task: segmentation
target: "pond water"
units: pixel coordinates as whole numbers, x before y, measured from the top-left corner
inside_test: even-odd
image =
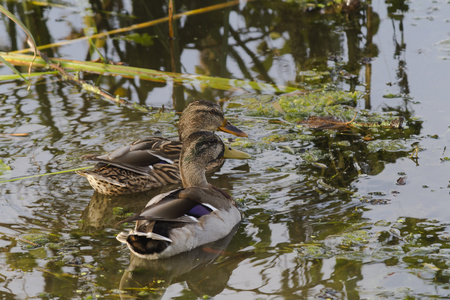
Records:
[[[360,8],[347,12],[331,6],[315,8],[303,1],[230,1],[226,7],[176,19],[172,48],[168,39],[168,22],[95,40],[100,52],[112,61],[158,70],[260,82],[261,88],[229,81],[233,88],[213,89],[203,80],[155,82],[86,73],[81,75],[113,94],[119,94],[132,102],[155,108],[147,113],[132,107],[115,105],[82,91],[50,74],[33,80],[30,90],[22,81],[0,81],[0,155],[0,294],[2,299],[48,298],[53,299],[131,299],[135,298],[192,299],[199,298],[238,299],[422,299],[450,297],[450,148],[450,101],[450,3],[444,0],[404,1],[362,1]],[[155,262],[138,260],[114,236],[132,225],[114,226],[127,213],[140,211],[152,196],[177,187],[172,186],[142,194],[114,197],[96,194],[85,179],[71,172],[13,181],[9,179],[74,169],[90,165],[79,158],[84,154],[106,153],[141,137],[160,135],[177,138],[177,112],[196,99],[223,100],[226,117],[248,133],[250,137],[234,139],[222,133],[223,139],[254,156],[249,161],[229,161],[208,180],[237,198],[244,221],[227,238],[172,259]],[[121,1],[78,1],[74,4],[0,1],[29,27],[39,46],[167,17],[167,1]],[[404,117],[404,129],[354,129],[343,133],[333,130],[315,131],[294,123],[300,115],[329,115],[330,111],[349,121],[357,111],[359,121],[376,121]],[[47,49],[48,56],[82,61],[100,58],[85,40]],[[0,24],[0,51],[24,49],[24,34],[3,15]],[[323,89],[343,102],[325,102],[305,114],[297,99],[307,98],[305,93],[279,94],[297,89],[320,96]],[[203,7],[204,1],[174,1],[176,14]],[[0,74],[10,74],[8,67],[0,66]],[[14,137],[12,133],[28,133],[30,137]]]

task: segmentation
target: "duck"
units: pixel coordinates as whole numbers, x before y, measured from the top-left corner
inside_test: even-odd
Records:
[[[179,121],[179,140],[177,141],[155,136],[137,140],[108,154],[100,155],[86,155],[81,158],[98,163],[94,169],[77,171],[79,175],[86,177],[89,183],[95,191],[101,194],[112,196],[142,192],[166,185],[179,183],[181,181],[178,162],[182,146],[183,140],[194,132],[199,131],[223,131],[241,137],[249,136],[226,119],[219,105],[213,102],[205,100],[198,100],[189,104],[183,112]],[[207,168],[209,172],[218,169],[223,163],[223,158],[211,163]]]
[[[209,131],[199,131],[191,134],[183,143],[179,164],[183,188],[158,195],[151,199],[142,211],[118,223],[121,224],[136,221],[135,227],[127,233],[122,231],[116,236],[116,240],[126,244],[133,255],[144,259],[153,260],[167,258],[192,250],[202,245],[216,241],[228,235],[241,221],[241,214],[234,200],[228,193],[209,183],[206,178],[206,167],[212,162],[220,158],[249,159],[250,155],[225,145],[217,135]]]

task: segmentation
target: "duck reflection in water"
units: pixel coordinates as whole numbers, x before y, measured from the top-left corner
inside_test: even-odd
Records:
[[[148,201],[158,194],[165,193],[177,187],[174,185],[167,185],[144,192],[135,193],[131,199],[129,195],[120,195],[114,196],[106,195],[95,192],[92,194],[90,202],[85,208],[81,215],[82,222],[80,223],[81,231],[89,233],[95,233],[105,228],[112,228],[119,221],[124,218],[123,215],[129,212],[133,212],[138,211],[144,207]]]
[[[128,299],[138,297],[141,299],[159,299],[163,297],[164,293],[169,286],[178,283],[186,282],[190,290],[199,297],[206,295],[212,297],[222,292],[225,288],[234,269],[238,266],[240,262],[247,258],[252,253],[227,253],[225,250],[232,239],[239,225],[236,225],[233,229],[225,238],[219,240],[166,259],[156,260],[150,260],[141,258],[131,253],[129,266],[123,275],[120,284],[121,295],[122,299]]]

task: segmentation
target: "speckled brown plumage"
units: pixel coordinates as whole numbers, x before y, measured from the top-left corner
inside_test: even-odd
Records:
[[[220,130],[240,136],[248,136],[226,120],[218,104],[203,100],[199,100],[192,103],[186,108],[180,118],[179,131],[180,141],[174,141],[159,137],[151,137],[139,140],[105,155],[85,155],[84,159],[98,162],[94,170],[77,171],[78,174],[87,178],[91,186],[99,193],[109,195],[119,195],[145,191],[165,185],[179,183],[180,179],[178,162],[183,138],[197,131],[204,130],[211,131]],[[218,160],[206,167],[208,172],[215,170],[223,164],[223,160]]]
[[[143,175],[132,171],[111,165],[104,164],[92,171],[80,171],[79,174],[87,178],[91,186],[99,193],[107,195],[115,195],[126,194],[145,191],[168,184],[175,184],[180,182],[180,177],[178,164],[173,165],[165,164],[154,166],[154,172],[147,175]]]

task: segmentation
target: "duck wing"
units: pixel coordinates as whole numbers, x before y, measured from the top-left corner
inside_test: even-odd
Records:
[[[230,207],[230,201],[224,201],[225,195],[213,188],[191,187],[189,188],[176,190],[165,194],[154,197],[141,212],[120,222],[119,224],[126,222],[138,221],[142,220],[151,221],[171,222],[180,223],[188,223],[197,222],[198,218],[211,212],[220,209]]]
[[[182,144],[178,141],[166,140],[168,139],[157,137],[150,137],[145,139],[141,139],[105,155],[85,155],[83,158],[90,161],[95,161],[103,164],[107,164],[135,172],[143,175],[147,175],[153,171],[156,164],[177,164],[178,162]]]
[[[147,259],[155,259],[172,256],[191,249],[224,236],[224,232],[228,233],[228,226],[235,226],[240,219],[240,213],[236,210],[219,210],[226,207],[219,202],[227,202],[229,207],[234,203],[227,194],[211,186],[209,187],[193,187],[181,189],[154,197],[140,213],[121,222],[137,221],[134,229],[127,233],[121,233],[116,237],[120,242],[125,243],[134,254]]]

